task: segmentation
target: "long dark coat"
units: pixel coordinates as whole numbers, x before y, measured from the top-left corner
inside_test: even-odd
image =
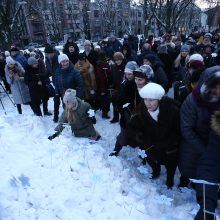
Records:
[[[179,104],[175,100],[165,97],[160,101],[159,110],[158,121],[155,121],[150,115],[144,103],[142,101],[140,104],[132,115],[130,120],[127,125],[126,132],[128,144],[133,147],[140,147],[145,150],[146,150],[148,155],[161,163],[169,157],[177,157],[177,153],[180,140],[180,132],[179,109]]]

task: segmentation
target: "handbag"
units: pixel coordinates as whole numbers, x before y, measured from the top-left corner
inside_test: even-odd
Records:
[[[55,90],[53,86],[49,83],[47,83],[46,86],[47,93],[49,97],[54,97],[55,95]]]

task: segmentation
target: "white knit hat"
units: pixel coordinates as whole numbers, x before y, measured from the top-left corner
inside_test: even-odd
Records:
[[[196,53],[196,54],[191,55],[189,59],[189,62],[194,61],[199,61],[203,62],[204,60],[202,56],[200,54]]]
[[[59,65],[62,61],[66,60],[69,60],[68,56],[65,54],[60,54],[58,57],[58,61]]]
[[[63,101],[66,105],[67,104],[67,102],[71,103],[75,105],[75,104],[77,101],[76,94],[76,90],[72,89],[67,89],[65,92],[63,99]]]
[[[10,56],[10,52],[9,51],[5,51],[5,55],[6,57]]]
[[[165,95],[165,91],[162,86],[161,86],[158,84],[150,82],[151,83],[149,83],[142,88],[139,92],[140,96],[144,99],[148,99],[146,98],[152,99],[161,100],[164,95]]]
[[[9,65],[14,65],[16,63],[14,59],[10,56],[6,57],[6,64]]]

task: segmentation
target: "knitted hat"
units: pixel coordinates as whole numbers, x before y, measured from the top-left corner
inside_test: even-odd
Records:
[[[202,62],[197,60],[194,60],[190,61],[188,65],[189,67],[190,68],[198,70],[199,69],[203,69],[205,67],[204,62]]]
[[[72,89],[67,89],[65,92],[63,99],[63,101],[65,104],[70,103],[74,105],[75,106],[77,102],[76,94],[76,90]]]
[[[194,60],[195,62],[195,60],[203,62],[204,60],[202,56],[200,54],[196,53],[196,54],[191,55],[189,59],[189,63],[190,62]]]
[[[10,56],[10,52],[9,51],[5,51],[5,55],[6,57]]]
[[[158,48],[158,54],[167,54],[168,53],[167,50],[167,45],[163,44],[164,45],[160,45]]]
[[[97,46],[96,44],[95,49],[101,49],[101,48],[98,44]]]
[[[127,73],[132,73],[133,75],[133,71],[135,71],[138,67],[137,63],[134,61],[130,61],[126,64],[124,72]]]
[[[44,52],[47,53],[54,53],[54,48],[49,44],[48,43],[45,47]]]
[[[29,57],[27,63],[28,61],[28,65],[31,66],[38,63],[37,59],[34,57]]]
[[[10,56],[6,57],[6,64],[9,65],[14,65],[16,63],[14,59]]]
[[[189,52],[190,50],[190,46],[188,45],[182,45],[181,48],[181,52]]]
[[[165,95],[165,91],[161,85],[155,83],[151,83],[151,82],[149,83],[142,88],[139,92],[140,96],[144,99],[148,99],[146,98],[152,99],[161,100],[164,95]]]
[[[66,60],[69,60],[68,56],[65,54],[60,54],[58,57],[58,61],[59,65],[62,61]]]
[[[137,77],[143,78],[147,78],[149,80],[153,78],[154,74],[153,70],[150,66],[145,64],[145,65],[140,66],[140,67],[133,71],[134,75]]]
[[[123,60],[124,59],[124,55],[120,52],[115,52],[113,56],[114,60]]]

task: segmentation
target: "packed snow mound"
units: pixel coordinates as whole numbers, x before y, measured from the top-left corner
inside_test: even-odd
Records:
[[[195,193],[189,189],[181,191],[175,187],[170,191],[165,186],[166,177],[164,168],[159,179],[153,181],[149,179],[151,170],[148,166],[143,166],[139,157],[146,157],[139,149],[124,147],[120,153],[119,157],[108,157],[109,153],[113,150],[116,136],[119,132],[119,124],[110,124],[108,120],[102,120],[100,111],[96,113],[97,123],[95,127],[101,133],[102,139],[98,142],[91,141],[85,138],[75,138],[71,133],[71,128],[67,125],[61,135],[51,141],[46,138],[53,133],[55,125],[50,117],[37,117],[32,114],[28,106],[22,106],[24,113],[20,116],[5,97],[4,104],[7,110],[7,116],[0,108],[0,163],[1,167],[0,196],[0,220],[53,220],[57,219],[66,220],[134,220],[155,220],[164,219],[189,220],[193,218],[198,209],[195,198]],[[178,185],[178,173],[175,180],[175,185]],[[54,104],[50,99],[50,110]]]

